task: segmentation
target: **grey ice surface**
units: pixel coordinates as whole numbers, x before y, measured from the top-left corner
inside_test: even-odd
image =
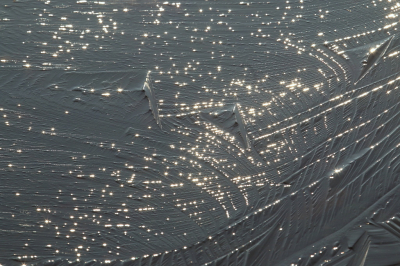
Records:
[[[399,1],[391,0],[289,0],[249,2],[229,1],[186,1],[176,2],[128,0],[1,0],[0,5],[0,264],[4,266],[29,265],[317,265],[379,266],[400,264],[400,64]]]

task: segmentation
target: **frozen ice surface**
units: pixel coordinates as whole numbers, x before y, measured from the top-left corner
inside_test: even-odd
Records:
[[[177,2],[121,0],[9,0],[0,4],[0,264],[4,266],[23,265],[306,265],[400,265],[400,90],[400,47],[399,2],[394,0],[354,1],[343,0],[319,1],[304,0],[247,2],[233,1],[187,1]]]

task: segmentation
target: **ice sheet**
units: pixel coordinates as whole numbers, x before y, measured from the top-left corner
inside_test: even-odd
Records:
[[[307,0],[246,2],[226,1],[187,1],[181,2],[110,0],[16,0],[1,2],[0,10],[0,265],[15,265],[178,265],[396,265],[400,263],[400,156],[399,143],[400,125],[399,93],[400,65],[399,3],[395,1],[311,1]]]

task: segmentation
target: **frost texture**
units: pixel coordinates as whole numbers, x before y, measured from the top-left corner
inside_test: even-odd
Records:
[[[97,265],[104,263],[119,265],[395,265],[400,264],[399,127],[400,37],[398,19],[400,4],[395,1],[274,1],[264,2],[190,1],[179,3],[153,1],[18,0],[1,4],[0,11],[0,171],[0,264],[5,265]]]

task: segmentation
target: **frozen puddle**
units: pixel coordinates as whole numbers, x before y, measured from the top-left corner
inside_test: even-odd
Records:
[[[0,5],[0,265],[12,265],[212,265],[396,265],[400,263],[400,148],[400,93],[398,89],[400,78],[400,40],[398,11],[400,4],[395,1],[280,1],[258,2],[206,1],[175,2],[114,0],[110,1],[15,0]]]

